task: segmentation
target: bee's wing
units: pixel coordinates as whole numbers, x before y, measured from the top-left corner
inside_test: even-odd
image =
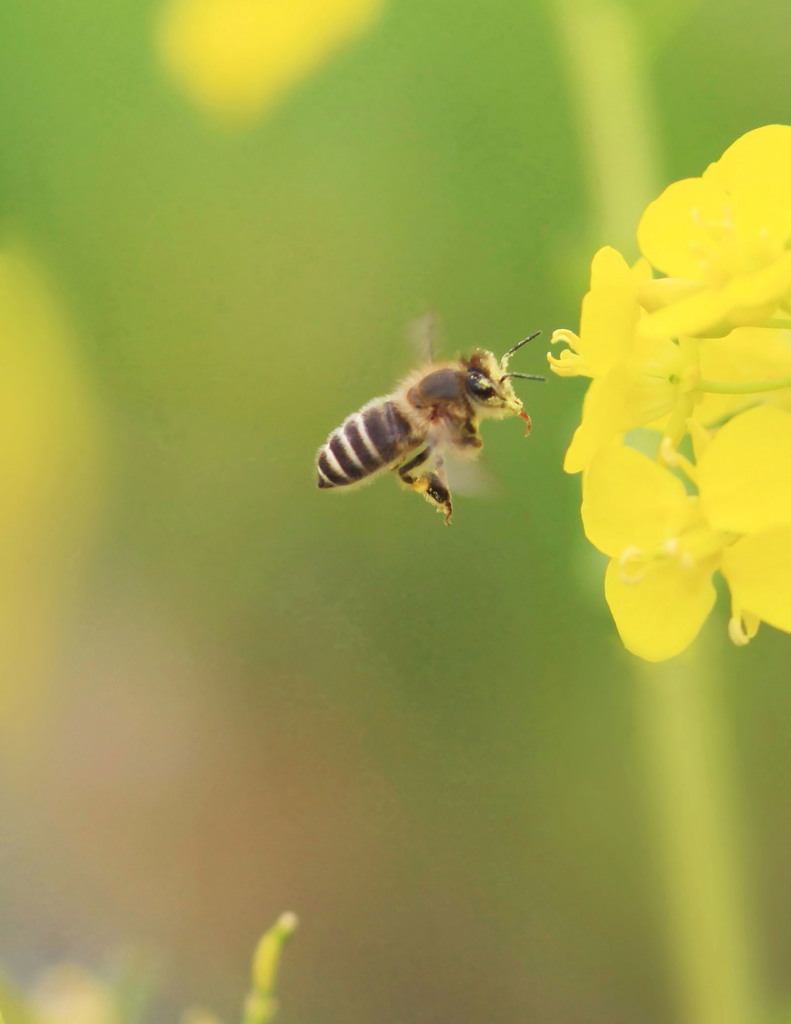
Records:
[[[435,362],[435,344],[439,326],[439,322],[436,313],[432,310],[428,310],[413,320],[407,327],[407,337],[412,348],[416,354],[420,362]]]
[[[495,495],[501,488],[500,481],[485,465],[476,460],[478,449],[470,449],[466,454],[453,441],[456,432],[449,422],[440,420],[432,426],[428,441],[430,455],[426,465],[437,470],[441,470],[440,475],[445,477],[445,483],[452,492],[468,496]]]
[[[444,456],[448,485],[452,492],[467,496],[481,496],[490,497],[495,495],[503,489],[498,477],[483,463],[460,457],[451,449]]]

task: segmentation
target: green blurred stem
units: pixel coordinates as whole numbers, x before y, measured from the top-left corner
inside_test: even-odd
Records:
[[[586,180],[592,184],[590,199],[595,221],[592,225],[596,244],[611,244],[622,250],[629,259],[635,252],[635,228],[645,205],[658,193],[656,135],[637,26],[630,7],[616,0],[555,0],[554,6],[565,52],[573,101],[577,108],[577,123],[582,134],[583,159],[587,164]]]
[[[719,394],[756,394],[791,387],[791,376],[760,381],[746,382],[723,382],[701,379],[694,389],[694,391]]]
[[[670,662],[657,665],[634,661],[637,698],[643,724],[655,834],[663,868],[668,918],[685,1019],[696,1024],[751,1024],[765,1018],[756,993],[755,974],[739,852],[740,846],[729,796],[734,791],[721,721],[721,691],[715,656],[700,638],[686,654]]]

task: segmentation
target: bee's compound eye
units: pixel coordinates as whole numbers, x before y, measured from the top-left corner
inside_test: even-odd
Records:
[[[485,401],[496,396],[496,390],[487,376],[477,371],[469,371],[466,376],[466,386],[471,395],[481,401]]]

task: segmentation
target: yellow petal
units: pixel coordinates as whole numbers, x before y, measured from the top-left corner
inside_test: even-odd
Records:
[[[701,504],[705,516],[713,529],[736,533],[753,533],[783,525],[791,525],[791,414],[778,408],[761,406],[739,414],[720,429],[700,460],[697,473]]]
[[[747,227],[746,220],[750,220],[750,229],[755,232],[764,231],[782,239],[788,238],[791,227],[791,127],[785,125],[769,125],[748,132],[733,143],[716,164],[706,172],[743,204],[742,215],[745,220],[740,227]],[[735,220],[741,219],[737,210]]]
[[[692,291],[677,301],[651,313],[642,320],[641,329],[652,335],[678,337],[682,335],[702,335],[721,324],[726,331],[728,327],[728,317],[732,307],[729,297],[720,289],[702,288]]]
[[[641,256],[633,265],[630,270],[631,275],[638,288],[644,287],[647,283],[651,281],[653,276],[653,272],[649,261]]]
[[[768,315],[773,311],[775,306],[785,300],[791,290],[791,253],[785,253],[773,262],[748,273],[735,277],[723,289],[731,308],[730,316],[734,323],[749,325],[751,320],[760,320],[762,311]]]
[[[636,297],[639,273],[635,275],[618,252],[610,247],[604,247],[595,254],[591,268],[591,288],[583,298],[579,341],[577,349],[593,376],[604,376],[622,359],[631,346],[639,316],[639,308]]]
[[[662,547],[666,540],[679,536],[696,517],[697,500],[688,496],[680,480],[669,471],[639,452],[619,444],[610,444],[593,459],[583,479],[583,499],[581,513],[586,536],[601,551],[617,559],[628,547],[648,551]]]
[[[184,91],[209,112],[246,121],[274,103],[292,86],[325,61],[335,51],[358,36],[372,23],[382,6],[381,0],[169,0],[161,13],[158,28],[158,42],[161,60]]]
[[[622,372],[592,381],[585,395],[581,422],[576,430],[566,454],[563,468],[566,473],[575,473],[584,470],[599,450],[628,429],[626,405],[624,401],[626,390]]]
[[[723,555],[722,572],[727,580],[733,596],[734,604],[772,625],[787,632],[791,632],[791,526],[785,526],[743,538],[728,548]]]
[[[699,292],[702,287],[700,281],[672,277],[643,279],[638,286],[638,300],[643,309],[649,313],[657,311]]]
[[[631,277],[632,272],[622,255],[613,246],[602,246],[594,255],[591,266],[590,286],[592,290],[613,285],[622,285]]]
[[[716,166],[723,181],[730,190],[749,190],[755,187],[756,179],[760,178],[761,184],[776,193],[791,198],[791,183],[788,179],[787,169],[791,164],[791,126],[780,124],[771,124],[754,129],[744,134],[731,145],[717,162]]]
[[[658,198],[648,205],[638,226],[637,237],[640,250],[655,268],[669,276],[693,280],[702,279],[704,272],[700,256],[711,247],[710,224],[721,222],[725,216],[727,197],[723,189],[713,182],[698,178],[688,178],[670,185]]]
[[[658,561],[637,584],[622,581],[619,563],[614,559],[608,566],[605,578],[605,596],[624,646],[633,653],[647,661],[661,661],[677,655],[693,641],[715,603],[716,592],[711,580],[713,564],[682,568],[677,560]]]
[[[737,275],[719,287],[706,287],[646,316],[641,327],[654,335],[709,335],[714,327],[722,327],[760,324],[791,296],[791,253],[785,253],[771,263]]]

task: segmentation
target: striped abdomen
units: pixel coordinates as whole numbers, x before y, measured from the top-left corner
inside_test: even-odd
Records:
[[[327,442],[319,451],[317,463],[319,488],[347,486],[358,482],[393,463],[416,443],[409,423],[393,402],[387,399],[380,399],[373,402],[347,418],[341,426],[331,434]]]

